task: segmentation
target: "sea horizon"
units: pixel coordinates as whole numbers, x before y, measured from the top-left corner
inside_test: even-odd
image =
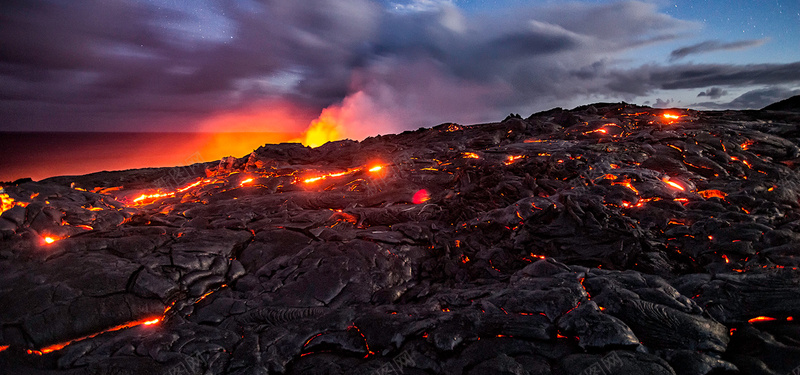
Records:
[[[0,131],[0,182],[11,182],[28,177],[36,181],[58,176],[82,175],[96,172],[145,168],[170,167],[217,160],[226,156],[242,157],[265,144],[299,141],[302,133],[279,132],[153,132],[109,131],[97,132],[75,131]]]

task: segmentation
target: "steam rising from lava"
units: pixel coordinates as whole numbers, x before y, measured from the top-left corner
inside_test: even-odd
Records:
[[[302,143],[307,146],[317,147],[327,142],[343,139],[361,140],[369,136],[381,133],[393,133],[399,129],[390,116],[380,111],[371,98],[363,91],[359,91],[344,99],[343,103],[325,108],[317,119],[313,120],[303,136]]]

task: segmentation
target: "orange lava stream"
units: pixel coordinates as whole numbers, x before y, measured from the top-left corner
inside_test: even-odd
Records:
[[[508,165],[512,164],[518,160],[525,157],[523,156],[525,155],[511,155],[513,156],[508,156],[507,160],[505,162],[506,165]]]
[[[763,316],[759,316],[755,318],[753,318],[748,320],[749,323],[762,322],[768,321],[772,321],[776,320],[776,319],[772,317]]]
[[[713,198],[711,197],[723,198],[727,197],[727,193],[725,193],[719,190],[709,189],[711,190],[706,190],[698,191],[697,193],[706,199]]]
[[[679,184],[669,180],[669,177],[664,177],[662,180],[663,182],[673,188],[681,191],[685,191],[685,188]]]
[[[161,321],[160,317],[151,318],[152,317],[112,327],[108,329],[92,334],[72,340],[47,346],[37,350],[27,350],[28,354],[42,355],[59,350],[73,343],[92,338],[104,333],[116,331],[140,325],[154,325]]]
[[[205,183],[212,182],[209,180],[202,180],[202,179],[191,184],[177,190],[173,192],[165,193],[143,194],[133,200],[133,204],[139,204],[144,201],[149,200],[153,200],[166,197],[174,197],[178,193],[184,192],[205,182]]]

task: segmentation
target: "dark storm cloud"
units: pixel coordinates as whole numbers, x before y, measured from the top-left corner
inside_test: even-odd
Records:
[[[713,87],[706,90],[699,93],[698,93],[697,97],[703,97],[705,96],[710,98],[711,99],[717,99],[723,96],[728,94],[728,92],[718,87]]]
[[[317,115],[322,108],[342,103],[406,120],[407,128],[445,121],[481,121],[528,108],[581,97],[642,95],[661,89],[797,82],[798,64],[752,66],[718,65],[643,66],[635,69],[615,70],[619,54],[640,46],[662,42],[699,25],[661,14],[655,5],[633,1],[599,5],[574,3],[553,6],[529,6],[478,14],[465,14],[450,1],[416,0],[396,9],[374,0],[335,0],[226,2],[215,0],[198,0],[186,6],[160,7],[153,2],[28,0],[0,2],[0,110],[5,114],[4,129],[91,129],[150,130],[168,124],[169,129],[183,129],[215,113],[233,112],[272,102],[289,103]]]
[[[609,89],[623,94],[636,95],[645,95],[658,89],[668,90],[705,88],[711,86],[731,86],[770,85],[800,82],[800,62],[782,64],[755,64],[743,65],[721,64],[692,64],[665,66],[647,65],[629,70],[619,70],[609,73],[610,82],[608,84]]]
[[[764,44],[767,40],[765,39],[757,39],[755,40],[747,40],[725,43],[713,40],[711,41],[707,41],[681,48],[672,51],[670,55],[670,61],[675,61],[683,58],[689,55],[705,53],[717,51],[730,50],[736,50],[754,47]]]
[[[704,102],[692,104],[691,107],[697,108],[720,109],[760,109],[768,105],[788,98],[796,95],[800,95],[800,90],[794,90],[781,87],[772,87],[753,90],[747,92],[727,103]]]

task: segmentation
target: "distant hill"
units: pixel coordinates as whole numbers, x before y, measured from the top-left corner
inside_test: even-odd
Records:
[[[800,95],[796,95],[787,99],[771,104],[761,109],[764,110],[787,111],[800,112]]]

